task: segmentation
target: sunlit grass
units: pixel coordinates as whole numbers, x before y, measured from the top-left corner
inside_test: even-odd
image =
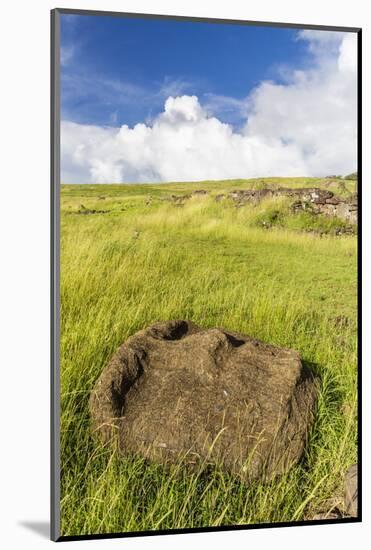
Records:
[[[345,469],[356,460],[356,238],[307,233],[308,225],[290,227],[286,201],[267,201],[259,206],[236,209],[230,201],[215,202],[213,194],[247,184],[243,182],[191,183],[191,189],[209,188],[212,197],[193,197],[180,208],[164,197],[187,190],[186,184],[159,186],[66,186],[62,190],[61,315],[61,384],[62,534],[69,535],[300,520],[311,516],[323,506],[325,501],[339,494]],[[187,318],[204,327],[218,326],[245,333],[271,343],[296,349],[320,378],[321,389],[316,420],[303,461],[286,475],[269,483],[244,485],[218,468],[187,472],[181,464],[170,471],[136,457],[119,458],[114,448],[101,446],[91,439],[87,406],[89,394],[97,378],[118,346],[130,335],[157,320]],[[273,208],[285,213],[286,222],[266,231],[258,222]],[[104,214],[77,215],[81,204],[88,208],[110,211]],[[279,181],[284,186],[318,185],[315,181]]]

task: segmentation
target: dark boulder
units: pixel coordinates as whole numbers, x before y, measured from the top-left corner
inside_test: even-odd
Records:
[[[302,455],[316,402],[316,385],[313,377],[301,361],[297,351],[277,347],[241,334],[222,329],[202,329],[187,321],[178,320],[156,324],[135,334],[123,343],[101,374],[91,394],[90,409],[93,430],[105,441],[117,438],[121,453],[136,453],[161,463],[173,463],[181,459],[188,464],[219,464],[245,480],[260,478],[268,479],[289,469]]]

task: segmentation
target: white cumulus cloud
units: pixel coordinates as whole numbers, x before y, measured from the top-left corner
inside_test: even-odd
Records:
[[[297,38],[306,40],[312,56],[312,64],[305,70],[290,70],[283,85],[266,80],[253,90],[244,102],[245,108],[238,104],[240,112],[246,113],[246,122],[239,131],[217,118],[217,111],[213,115],[209,105],[204,107],[196,96],[186,95],[167,98],[163,111],[149,124],[140,123],[131,128],[125,125],[119,128],[94,126],[65,121],[61,123],[62,183],[95,182],[99,183],[118,182],[184,181],[208,179],[243,178],[264,176],[325,175],[330,173],[343,174],[356,170],[356,44],[356,35],[321,31],[301,31]]]

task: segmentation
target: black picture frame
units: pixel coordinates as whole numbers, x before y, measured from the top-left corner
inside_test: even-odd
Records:
[[[361,255],[362,245],[362,28],[350,27],[256,21],[178,16],[170,15],[56,8],[51,11],[51,148],[50,152],[51,164],[51,234],[50,238],[51,266],[51,381],[50,393],[51,413],[51,501],[50,505],[51,539],[55,541],[64,541],[148,536],[183,533],[228,531],[314,525],[352,523],[362,522],[362,335],[362,259]],[[358,46],[357,87],[357,120],[358,198],[358,249],[357,258],[358,280],[357,288],[358,296],[358,422],[359,433],[358,454],[358,518],[350,518],[328,519],[246,525],[146,531],[80,535],[74,536],[62,536],[60,530],[60,448],[59,444],[60,432],[60,386],[59,382],[60,366],[59,348],[60,343],[60,170],[60,18],[62,14],[125,18],[161,19],[214,23],[219,25],[230,24],[253,26],[265,26],[285,28],[337,31],[356,33]]]

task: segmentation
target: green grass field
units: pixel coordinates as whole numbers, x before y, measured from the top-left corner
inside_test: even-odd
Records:
[[[291,214],[287,200],[268,200],[255,207],[247,205],[237,209],[231,200],[215,202],[214,195],[235,189],[277,184],[285,187],[321,186],[324,182],[313,178],[270,179],[149,185],[62,185],[61,197],[61,533],[71,535],[291,521],[307,519],[338,504],[345,470],[356,460],[357,440],[357,238],[353,235],[334,236],[334,229],[342,222],[321,216]],[[287,474],[268,483],[243,484],[219,469],[188,472],[180,464],[170,471],[136,457],[120,458],[112,447],[103,446],[92,439],[89,430],[88,398],[95,381],[119,345],[130,335],[156,321],[187,318],[204,327],[217,326],[244,333],[274,344],[296,349],[320,379],[320,394],[317,414],[305,455],[300,463]],[[196,189],[210,190],[209,196],[192,197],[181,206],[168,199],[172,194],[181,195]],[[339,187],[340,194],[354,191],[354,182],[346,181],[347,191]],[[262,221],[270,221],[270,229],[265,229]]]

